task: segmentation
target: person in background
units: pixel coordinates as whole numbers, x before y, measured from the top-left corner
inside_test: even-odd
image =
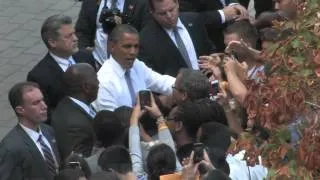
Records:
[[[93,55],[96,61],[97,67],[101,67],[104,61],[108,60],[108,48],[107,41],[111,31],[115,25],[120,24],[130,24],[136,28],[136,29],[141,30],[150,18],[147,2],[146,0],[84,0],[81,7],[76,25],[76,33],[79,38],[79,47],[89,49],[93,51]]]

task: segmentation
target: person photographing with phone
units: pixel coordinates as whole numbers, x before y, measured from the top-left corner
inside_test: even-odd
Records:
[[[172,86],[175,82],[175,78],[167,75],[162,75],[154,71],[136,58],[139,51],[139,35],[137,31],[133,26],[127,25],[119,25],[114,28],[109,37],[110,59],[106,61],[97,73],[99,82],[100,81],[97,99],[93,103],[94,108],[98,111],[105,110],[113,110],[121,106],[135,107],[136,101],[135,95],[141,90],[147,89],[160,94],[168,95],[172,95]]]

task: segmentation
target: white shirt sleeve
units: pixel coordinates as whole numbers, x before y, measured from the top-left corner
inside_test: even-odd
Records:
[[[98,85],[100,86],[98,91],[97,98],[93,104],[94,107],[97,112],[101,111],[102,110],[108,110],[112,111],[118,107],[116,100],[116,98],[113,90],[115,89],[110,87],[112,87],[112,84],[103,82]]]
[[[146,66],[142,61],[141,63],[142,69],[145,76],[145,79],[146,87],[152,91],[166,95],[171,95],[172,93],[172,86],[175,82],[175,78],[171,76],[167,75],[162,75],[154,71],[150,68]]]

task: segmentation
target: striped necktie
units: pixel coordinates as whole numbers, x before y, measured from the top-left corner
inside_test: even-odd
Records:
[[[44,157],[45,161],[47,165],[48,170],[51,175],[55,175],[57,172],[57,170],[53,156],[53,155],[50,149],[45,143],[42,138],[42,135],[39,135],[38,141],[40,144]]]

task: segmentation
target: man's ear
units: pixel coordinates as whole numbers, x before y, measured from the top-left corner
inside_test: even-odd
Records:
[[[19,115],[23,114],[24,112],[24,108],[22,106],[19,106],[15,107],[15,112]]]
[[[108,52],[111,53],[112,53],[116,44],[116,43],[112,41],[108,41],[107,44]]]
[[[48,39],[48,41],[49,47],[54,48],[56,47],[56,41],[52,39]]]
[[[183,127],[183,125],[182,121],[176,121],[175,124],[175,132],[177,132],[182,131]]]

